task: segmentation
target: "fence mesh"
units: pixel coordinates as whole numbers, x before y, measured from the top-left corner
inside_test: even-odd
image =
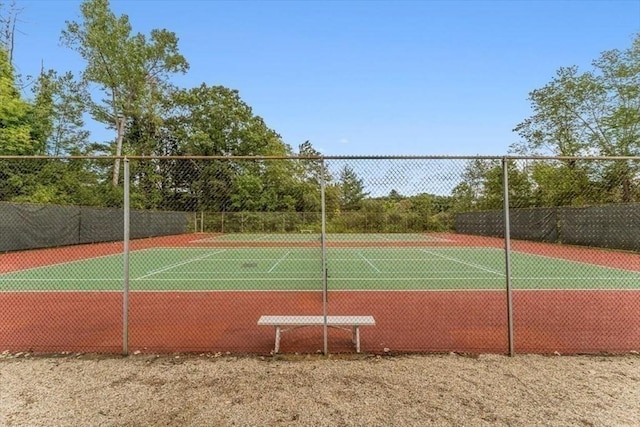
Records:
[[[104,186],[95,172],[105,166],[102,162],[88,159],[0,159],[0,247],[3,251],[0,256],[0,347],[4,350],[44,352],[78,351],[119,352],[122,348],[122,264],[123,242],[122,188],[109,188]],[[119,208],[120,216],[105,214]]]
[[[358,157],[291,158],[214,157],[210,158],[168,157],[120,159],[119,185],[114,186],[111,179],[116,158],[0,158],[0,350],[46,352],[241,352],[245,353],[294,352],[482,352],[587,353],[632,351],[640,347],[640,292],[639,159]]]

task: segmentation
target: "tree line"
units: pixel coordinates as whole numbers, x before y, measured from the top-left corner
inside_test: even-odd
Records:
[[[584,157],[640,157],[640,34],[636,34],[629,48],[622,50],[615,49],[604,52],[592,62],[590,70],[580,71],[577,66],[561,67],[547,85],[529,92],[532,114],[514,127],[521,140],[510,146],[509,153],[515,156],[558,156],[559,160],[511,160],[507,162],[507,168],[511,205],[517,207],[532,207],[579,206],[618,203],[640,202],[640,161],[636,159],[618,160],[585,160]],[[503,170],[500,160],[474,160],[469,162],[462,176],[462,182],[453,190],[454,210],[472,210],[503,209]]]
[[[417,215],[436,229],[448,226],[453,211],[502,208],[502,166],[498,160],[470,160],[450,195],[416,194],[403,196],[393,189],[387,197],[374,197],[368,194],[362,180],[349,165],[332,173],[322,168],[321,155],[308,140],[294,149],[243,101],[238,90],[204,83],[194,88],[180,88],[171,83],[174,75],[188,73],[189,61],[180,53],[177,34],[165,29],[153,29],[147,35],[135,31],[127,15],[116,16],[107,0],[86,0],[81,3],[79,21],[67,21],[60,40],[82,58],[85,67],[79,76],[67,71],[43,70],[32,79],[31,96],[24,94],[22,76],[16,76],[13,63],[15,44],[13,39],[20,10],[15,2],[0,5],[0,156],[298,156],[290,161],[164,160],[131,162],[131,194],[134,208],[173,210],[320,212],[320,185],[324,182],[327,212],[332,215],[344,212],[377,213],[381,215]],[[604,51],[584,73],[574,66],[561,68],[547,85],[528,93],[533,114],[514,127],[520,141],[509,148],[512,155],[594,156],[640,156],[640,35],[636,35],[628,49]],[[640,194],[639,167],[636,161],[595,162],[570,159],[547,161],[508,161],[508,174],[514,207],[575,205],[639,201]],[[122,166],[120,160],[45,160],[0,160],[0,200],[7,201],[114,206],[122,205]],[[88,115],[114,132],[111,142],[92,141],[84,119]]]

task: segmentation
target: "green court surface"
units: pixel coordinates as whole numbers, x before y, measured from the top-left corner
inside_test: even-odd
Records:
[[[282,290],[322,291],[322,251],[318,248],[278,248],[154,248],[132,252],[130,256],[130,290],[135,291],[259,291]],[[506,287],[504,251],[492,248],[454,247],[406,248],[331,248],[327,249],[328,290],[362,290],[391,291],[414,290],[500,290]],[[640,289],[640,273],[636,272],[572,261],[515,252],[511,256],[511,284],[514,289],[540,290],[545,289]],[[119,291],[123,285],[123,256],[119,254],[28,269],[0,275],[0,291]]]
[[[195,241],[206,242],[231,242],[235,241],[250,242],[319,242],[321,234],[312,230],[301,229],[299,233],[236,233],[222,234],[211,237],[201,239]],[[447,240],[427,233],[326,233],[326,240],[330,242],[379,242],[382,244],[392,242],[426,242],[445,241]]]

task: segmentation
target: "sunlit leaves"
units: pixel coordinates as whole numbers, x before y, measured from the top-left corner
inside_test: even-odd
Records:
[[[65,44],[79,53],[87,64],[82,76],[86,81],[96,85],[102,93],[102,99],[92,101],[90,110],[95,119],[116,130],[113,154],[122,155],[125,128],[132,119],[149,113],[159,99],[158,93],[162,87],[168,83],[168,76],[173,73],[184,72],[188,69],[188,62],[179,52],[177,35],[166,30],[152,30],[149,38],[141,33],[133,34],[131,24],[127,15],[117,16],[111,11],[108,0],[86,0],[81,4],[82,22],[67,22],[66,28],[62,33],[62,39]],[[119,164],[117,160],[114,166],[113,182],[114,186],[118,184]]]
[[[28,117],[30,108],[29,104],[22,100],[20,94],[15,85],[13,68],[9,62],[7,54],[3,49],[0,49],[0,154],[9,155],[22,155],[35,154],[31,136],[31,125]]]

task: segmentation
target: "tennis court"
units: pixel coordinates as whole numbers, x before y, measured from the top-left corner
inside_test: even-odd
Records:
[[[273,347],[272,330],[255,325],[259,315],[321,314],[323,309],[323,246],[319,234],[302,232],[294,234],[219,235],[193,235],[147,240],[144,245],[133,246],[129,259],[128,337],[132,351],[223,351],[268,353]],[[505,253],[497,244],[500,239],[467,239],[463,236],[429,234],[327,235],[324,250],[329,315],[374,315],[377,326],[363,329],[362,344],[364,351],[436,351],[505,352],[507,348],[507,311]],[[517,349],[532,352],[626,351],[639,345],[640,320],[634,310],[640,300],[640,272],[589,260],[583,251],[580,257],[558,256],[556,245],[543,252],[539,243],[536,250],[512,251],[510,261]],[[0,317],[5,339],[0,341],[7,348],[27,345],[35,351],[117,351],[122,348],[123,254],[87,250],[85,257],[80,249],[77,257],[51,256],[45,265],[21,266],[0,275],[2,307],[8,307]],[[315,352],[322,347],[322,330],[311,328],[291,332],[283,342],[283,351]],[[350,351],[348,336],[331,330],[329,339],[331,351]]]
[[[130,291],[318,291],[322,290],[322,265],[317,248],[177,248],[164,247],[135,251],[130,255]],[[330,290],[351,291],[378,291],[501,290],[505,289],[504,252],[495,248],[327,248],[327,285]],[[530,290],[591,290],[595,289],[626,290],[640,289],[640,272],[631,271],[583,263],[577,268],[576,262],[523,253],[513,253],[512,258],[512,285],[515,289]],[[122,255],[118,254],[7,273],[0,276],[5,291],[120,291],[122,287]]]

